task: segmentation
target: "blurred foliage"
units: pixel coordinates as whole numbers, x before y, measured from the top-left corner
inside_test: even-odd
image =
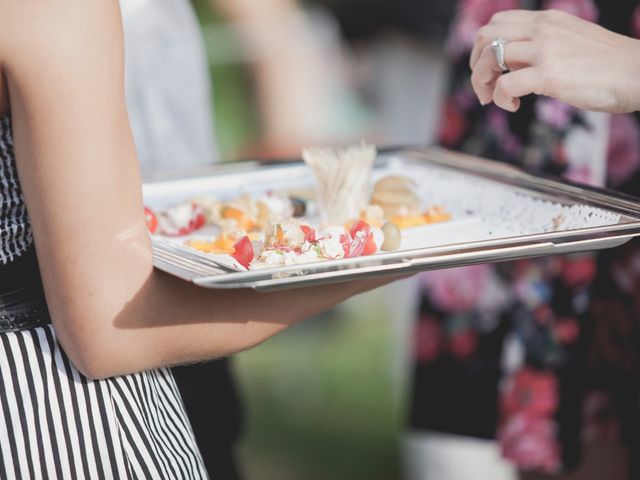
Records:
[[[251,76],[247,65],[210,62],[210,71],[213,91],[212,106],[216,122],[216,134],[221,155],[223,160],[231,160],[243,157],[249,146],[253,144],[258,134],[258,115]],[[204,35],[207,51],[212,52],[219,50],[220,46],[211,44],[212,40],[206,33],[207,28],[224,23],[224,18],[220,16],[212,9],[210,0],[194,0],[193,4],[201,24],[205,31]]]
[[[393,416],[393,387],[390,372],[389,322],[384,319],[384,310],[373,303],[355,315],[352,310],[340,309],[292,328],[259,347],[236,357],[236,371],[244,394],[248,417],[241,457],[248,479],[363,480],[389,480],[400,478],[398,443],[398,419]]]

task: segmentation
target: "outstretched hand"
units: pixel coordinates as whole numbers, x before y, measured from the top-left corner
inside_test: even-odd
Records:
[[[498,13],[479,32],[470,59],[470,67],[473,72],[471,80],[475,92],[482,104],[494,103],[505,110],[513,112],[519,110],[521,97],[532,93],[552,97],[582,109],[620,113],[640,110],[640,41],[635,39],[614,33],[592,23],[563,12],[553,10],[543,11],[513,10]],[[498,65],[492,45],[493,39],[502,38],[505,42],[505,62],[510,71],[504,74]]]

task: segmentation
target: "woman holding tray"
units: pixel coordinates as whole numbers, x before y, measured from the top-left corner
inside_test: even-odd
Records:
[[[640,310],[639,243],[631,242],[621,248],[599,254],[548,258],[426,274],[416,334],[414,389],[412,401],[410,450],[423,472],[429,469],[424,447],[440,439],[451,445],[455,435],[496,440],[505,465],[492,450],[474,472],[483,472],[489,462],[496,466],[492,478],[554,478],[639,478],[640,433]],[[640,108],[640,5],[637,0],[614,2],[585,0],[505,1],[498,2],[463,0],[449,45],[458,58],[440,140],[446,146],[582,182],[604,185],[638,196],[640,192],[640,119],[634,112]],[[451,464],[438,472],[438,480],[453,479],[463,457],[459,454]],[[505,9],[532,8],[567,10],[515,10],[498,12]],[[477,454],[490,444],[479,440]],[[411,478],[432,478],[420,473]],[[442,468],[442,457],[433,461]],[[469,83],[469,65],[473,73]]]
[[[207,478],[174,382],[166,366],[219,357],[251,347],[292,324],[328,308],[353,295],[384,283],[380,280],[270,294],[245,291],[213,292],[198,288],[154,270],[149,239],[143,218],[138,168],[124,101],[122,26],[117,2],[63,0],[39,2],[5,1],[0,7],[0,298],[0,478]]]

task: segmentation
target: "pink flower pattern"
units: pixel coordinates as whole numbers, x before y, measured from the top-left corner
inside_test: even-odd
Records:
[[[556,473],[560,468],[560,447],[556,439],[556,427],[553,417],[558,405],[558,387],[556,377],[550,372],[545,372],[524,368],[508,380],[501,396],[501,424],[498,435],[502,448],[503,456],[517,463],[524,470],[536,470],[547,473]]]
[[[478,32],[482,26],[489,22],[494,14],[501,11],[520,8],[521,4],[520,0],[465,0],[460,4],[458,18],[453,27],[453,33],[450,38],[449,49],[455,55],[461,55],[472,48]]]
[[[554,422],[549,419],[525,413],[518,413],[506,419],[500,429],[498,434],[503,456],[516,464],[522,469],[528,471],[538,471],[548,474],[557,474],[561,469],[561,447],[556,439],[556,430]]]
[[[544,9],[552,9],[561,10],[588,21],[593,22],[597,21],[599,12],[595,4],[590,0],[548,0],[545,4]]]
[[[416,358],[420,361],[426,363],[435,360],[441,352],[443,347],[443,336],[440,324],[435,318],[426,315],[421,318],[416,327],[414,338],[414,349]]]
[[[557,129],[561,129],[568,124],[572,116],[576,113],[577,109],[576,108],[552,98],[541,98],[535,105],[537,117],[542,121]]]
[[[636,121],[631,115],[623,114],[619,114],[611,116],[610,128],[611,134],[608,149],[608,171],[611,182],[618,187],[631,176],[640,166],[640,131],[638,130]]]
[[[466,329],[456,332],[448,338],[448,350],[452,355],[460,360],[464,360],[470,358],[474,353],[478,344],[478,336],[475,330],[471,328],[466,328]]]
[[[432,298],[437,307],[451,313],[456,313],[463,312],[472,308],[477,305],[488,281],[491,273],[491,267],[487,265],[478,265],[476,266],[466,267],[424,274],[421,278],[424,285],[431,293]]]
[[[596,273],[596,268],[595,259],[590,255],[584,255],[577,257],[570,257],[565,259],[564,268],[562,274],[563,280],[568,287],[572,288],[589,285],[594,280]]]
[[[631,243],[602,257],[591,255],[530,260],[495,266],[481,266],[429,274],[423,278],[424,293],[421,319],[417,324],[415,350],[418,368],[434,365],[444,355],[468,367],[468,373],[490,362],[486,352],[485,335],[489,338],[506,322],[525,348],[523,364],[502,377],[499,395],[499,420],[495,431],[504,456],[520,469],[555,474],[573,465],[564,465],[565,452],[579,450],[579,445],[560,443],[562,425],[560,386],[574,380],[561,370],[573,361],[581,365],[576,375],[586,375],[587,368],[597,372],[615,372],[615,378],[629,379],[619,391],[640,392],[635,386],[640,365],[640,245]],[[446,146],[497,159],[582,182],[590,182],[593,175],[589,167],[570,157],[564,142],[571,129],[592,129],[579,110],[552,99],[542,98],[530,103],[532,120],[528,131],[518,132],[511,116],[496,108],[479,106],[470,90],[467,76],[455,84],[447,104],[440,134]],[[612,115],[606,164],[608,185],[640,197],[640,115]],[[518,0],[462,0],[449,43],[450,50],[463,66],[479,29],[499,11],[526,7],[529,3]],[[640,414],[624,421],[611,392],[595,391],[584,396],[583,440],[620,442],[624,425],[640,426]],[[601,13],[593,0],[546,0],[539,2],[543,8],[563,10],[589,21],[597,21]],[[493,312],[483,307],[497,279],[509,299]],[[640,9],[639,5],[632,14],[630,9],[626,14],[630,34],[640,38]],[[617,11],[618,5],[601,3],[603,17]],[[589,360],[570,360],[583,349],[589,351]],[[587,323],[594,331],[593,336],[582,326]]]
[[[631,31],[632,35],[636,37],[636,38],[640,38],[640,6],[636,8],[634,13],[632,17],[632,24]]]
[[[575,342],[579,336],[580,330],[578,323],[575,318],[560,318],[553,329],[554,335],[557,340],[560,344],[571,344]]]
[[[538,371],[528,368],[523,368],[517,372],[514,376],[508,379],[501,395],[501,412],[507,417],[520,412],[524,412],[534,416],[549,417],[556,411],[558,404],[558,384],[557,379],[552,372],[544,371]]]

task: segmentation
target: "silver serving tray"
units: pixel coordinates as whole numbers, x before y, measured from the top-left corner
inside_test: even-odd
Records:
[[[247,288],[265,291],[300,287],[394,274],[407,274],[422,271],[551,255],[581,252],[617,247],[640,235],[640,200],[615,192],[534,175],[508,165],[435,148],[391,149],[378,157],[373,176],[399,173],[420,179],[427,202],[440,203],[454,214],[452,222],[430,226],[409,245],[397,251],[370,256],[248,271],[235,271],[215,258],[181,245],[184,239],[172,240],[153,237],[154,260],[156,268],[203,287],[222,289]],[[152,207],[170,206],[200,195],[212,195],[222,199],[235,197],[244,193],[258,194],[269,190],[288,191],[312,187],[312,173],[302,162],[262,165],[255,161],[144,179],[143,190],[145,204]],[[552,218],[552,211],[563,212]]]

